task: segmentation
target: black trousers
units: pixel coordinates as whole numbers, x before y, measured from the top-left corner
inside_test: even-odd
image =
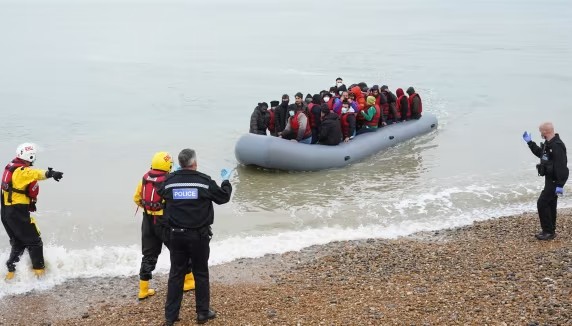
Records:
[[[16,264],[19,260],[27,247],[31,259],[33,268],[36,269],[44,269],[43,243],[36,225],[31,222],[30,214],[28,209],[28,205],[17,204],[15,205],[2,205],[1,210],[1,220],[10,240],[11,250],[9,257],[6,263],[9,272],[14,272]]]
[[[170,234],[170,228],[167,221],[168,220],[161,215],[155,216],[144,213],[143,216],[141,229],[142,237],[142,252],[143,256],[139,276],[140,274],[140,280],[147,281],[152,279],[152,272],[155,270],[158,258],[162,250],[163,243],[169,250]],[[190,259],[188,263],[187,271],[191,273],[192,267]]]
[[[168,282],[168,288],[167,297],[165,305],[165,317],[167,321],[174,321],[178,318],[183,296],[183,286],[188,260],[191,259],[193,263],[192,270],[195,280],[195,290],[196,312],[207,314],[209,310],[210,302],[210,291],[208,261],[210,253],[210,241],[211,235],[209,226],[198,229],[172,229],[170,241],[171,248],[170,249],[171,267]]]
[[[556,186],[555,182],[549,178],[545,178],[545,185],[539,197],[537,202],[537,206],[541,227],[543,232],[554,234],[556,228],[557,206],[557,202],[558,196],[555,194]]]

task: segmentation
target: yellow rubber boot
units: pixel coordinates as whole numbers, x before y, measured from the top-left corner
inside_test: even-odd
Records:
[[[8,281],[13,279],[15,275],[15,272],[8,272],[5,277],[5,280]]]
[[[149,289],[149,281],[146,281],[140,280],[140,288],[138,296],[139,301],[140,300],[142,300],[150,296],[152,296],[155,294],[155,290],[153,289]]]
[[[45,274],[45,269],[33,269],[34,274],[36,277],[37,278],[42,278]]]
[[[186,273],[185,277],[183,290],[186,292],[187,291],[194,290],[195,288],[195,283],[193,274],[192,272],[187,274]]]

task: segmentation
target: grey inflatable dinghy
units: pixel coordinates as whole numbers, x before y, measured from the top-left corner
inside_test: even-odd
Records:
[[[334,146],[329,146],[316,144],[312,145],[294,142],[276,137],[252,134],[246,134],[240,137],[235,146],[235,155],[239,163],[249,166],[251,165],[271,169],[294,171],[314,171],[333,168],[339,168],[361,160],[390,147],[416,137],[430,132],[437,129],[438,123],[436,116],[430,113],[424,113],[420,120],[411,120],[383,127],[374,132],[365,133],[355,137],[348,143],[344,143]]]

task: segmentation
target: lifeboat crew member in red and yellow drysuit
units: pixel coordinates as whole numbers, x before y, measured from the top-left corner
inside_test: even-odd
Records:
[[[8,270],[5,280],[11,280],[15,275],[15,265],[19,260],[25,249],[28,249],[34,273],[37,277],[43,276],[45,267],[43,252],[43,243],[35,219],[30,216],[30,212],[36,211],[36,205],[39,188],[38,181],[50,178],[59,181],[63,176],[62,172],[55,171],[48,167],[48,171],[31,168],[36,159],[37,147],[31,143],[24,143],[17,147],[17,156],[6,166],[2,176],[1,190],[2,194],[1,211],[1,221],[10,239],[11,251],[6,263]]]
[[[163,217],[163,206],[164,200],[157,192],[158,188],[165,180],[172,168],[173,164],[171,156],[166,152],[158,152],[152,157],[151,168],[143,177],[142,180],[138,185],[133,198],[135,203],[144,210],[141,229],[142,233],[142,259],[140,271],[140,287],[138,297],[140,301],[155,294],[155,290],[149,288],[149,281],[152,277],[152,272],[155,268],[163,243],[169,249],[170,228],[167,219]],[[193,273],[190,260],[184,282],[184,291],[188,291],[195,288]]]

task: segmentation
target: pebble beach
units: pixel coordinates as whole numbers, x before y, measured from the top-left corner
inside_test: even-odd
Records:
[[[534,236],[539,224],[535,212],[477,222],[461,228],[419,233],[396,239],[373,239],[329,243],[279,255],[269,255],[255,259],[243,259],[211,267],[211,305],[219,316],[207,325],[572,325],[572,210],[561,210],[558,217],[557,238],[551,241],[537,241]],[[105,279],[79,279],[62,284],[50,290],[0,298],[0,325],[163,325],[167,275],[156,275],[151,282],[158,294],[140,302],[136,299],[137,277]],[[195,325],[194,295],[192,291],[184,296],[179,325]]]

